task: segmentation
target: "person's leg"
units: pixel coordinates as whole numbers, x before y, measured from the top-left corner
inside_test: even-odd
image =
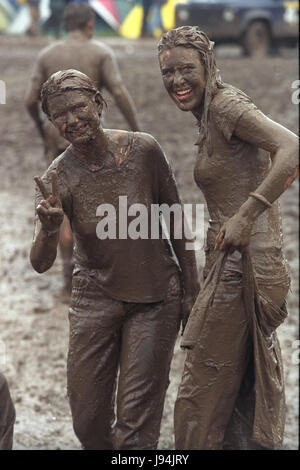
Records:
[[[36,36],[37,34],[39,20],[40,16],[39,11],[39,7],[34,5],[29,7],[30,11],[31,20],[31,24],[28,30],[28,34],[32,36]]]
[[[236,251],[227,261],[216,290],[213,305],[210,307],[197,344],[193,349],[188,351],[185,363],[184,370],[175,405],[175,441],[176,449],[190,449],[215,450],[222,449],[225,432],[233,412],[235,403],[248,362],[250,341],[247,318],[244,309],[242,295],[242,272],[235,257],[240,257]]]
[[[213,304],[209,309],[207,319],[203,326],[199,340],[195,348],[187,353],[183,375],[175,406],[175,433],[176,449],[236,449],[256,449],[261,448],[252,441],[252,425],[255,402],[254,391],[254,377],[252,347],[242,293],[242,268],[239,262],[240,254],[236,251],[227,261],[218,286],[216,292]],[[282,289],[277,285],[275,289],[259,286],[280,307],[287,292],[287,285]],[[276,343],[277,355],[280,353]]]
[[[73,420],[73,425],[75,433],[85,449],[102,450],[113,449],[111,434],[111,430],[114,419],[115,384],[116,384],[120,345],[120,333],[123,315],[123,308],[122,303],[111,299],[101,294],[98,286],[86,278],[75,275],[73,279],[72,297],[69,316],[70,322],[70,334],[67,375],[68,381],[68,392]]]
[[[252,439],[255,407],[255,394],[254,390],[255,372],[253,347],[251,347],[251,353],[246,372],[241,385],[238,396],[230,422],[226,430],[223,448],[223,450],[269,450]],[[274,286],[269,283],[259,285],[259,290],[265,295],[279,308],[281,308],[287,295],[289,287],[289,281],[287,278],[282,284]],[[282,363],[280,345],[275,331],[273,335],[272,343],[269,352],[273,349],[274,355],[278,361]]]
[[[164,31],[163,24],[162,25],[161,5],[159,4],[155,4],[153,8],[153,14],[152,21],[150,26],[151,32],[153,37],[157,37],[157,38],[161,37],[161,36]]]
[[[7,382],[3,374],[0,373],[0,450],[11,450],[13,445],[13,431],[15,419],[15,410],[10,394]]]
[[[149,14],[152,3],[152,0],[143,0],[142,5],[143,3],[143,18],[141,34],[142,37],[146,36],[148,32],[148,23],[147,18]]]
[[[179,279],[177,275],[173,277],[165,301],[152,304],[132,304],[127,306],[127,318],[123,326],[122,339],[122,347],[120,361],[120,371],[117,398],[117,419],[114,438],[115,449],[127,450],[132,449],[156,449],[158,441],[165,396],[169,381],[169,370],[180,321],[181,292]]]

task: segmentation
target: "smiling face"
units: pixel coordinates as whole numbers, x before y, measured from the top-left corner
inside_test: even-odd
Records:
[[[78,90],[70,90],[58,95],[50,96],[48,99],[48,106],[49,116],[54,125],[59,130],[61,135],[71,143],[76,144],[85,143],[94,139],[99,131],[102,106],[97,103],[94,96],[86,92],[82,92]]]
[[[203,99],[206,83],[206,73],[205,68],[201,61],[199,53],[196,49],[179,46],[165,51],[160,54],[159,60],[164,84],[166,89],[173,100],[180,109],[184,111],[195,111],[201,104]]]

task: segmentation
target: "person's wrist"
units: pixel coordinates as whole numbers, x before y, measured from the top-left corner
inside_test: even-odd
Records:
[[[248,199],[240,208],[238,212],[239,215],[245,220],[247,224],[253,224],[257,217],[260,215],[261,211],[261,207],[259,203],[260,202],[253,199]]]
[[[54,235],[58,233],[60,229],[60,226],[48,228],[49,227],[42,226],[41,229],[44,234],[48,237]]]

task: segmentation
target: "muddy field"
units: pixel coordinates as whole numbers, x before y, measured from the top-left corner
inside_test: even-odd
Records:
[[[0,80],[5,81],[7,89],[7,103],[0,106],[1,125],[0,180],[0,279],[0,368],[8,379],[17,414],[15,430],[14,449],[81,449],[73,432],[66,392],[66,359],[68,335],[67,305],[61,302],[59,295],[62,284],[61,265],[59,258],[48,273],[37,275],[29,264],[28,257],[33,231],[33,175],[43,173],[45,166],[41,143],[33,124],[24,110],[24,96],[33,62],[39,49],[48,43],[46,39],[10,38],[0,37]],[[195,153],[196,127],[192,115],[183,113],[176,109],[163,88],[159,73],[154,40],[131,42],[110,38],[105,41],[116,51],[124,80],[135,101],[144,130],[154,135],[164,148],[173,166],[182,198],[187,203],[202,203],[203,197],[194,182],[192,172]],[[224,80],[233,84],[245,91],[267,115],[296,132],[298,128],[298,109],[291,99],[293,81],[297,79],[297,59],[290,53],[279,57],[253,61],[223,50],[218,53],[218,63]],[[298,186],[296,182],[281,198],[286,256],[290,264],[293,281],[289,299],[289,317],[279,330],[285,366],[287,417],[284,449],[298,449],[298,441],[298,231]],[[166,401],[159,449],[174,449],[172,426],[173,422],[172,412],[184,356],[177,345],[172,365],[171,382]],[[106,127],[127,128],[112,100],[108,96],[109,108],[106,114]],[[199,270],[203,264],[203,251],[198,253]]]

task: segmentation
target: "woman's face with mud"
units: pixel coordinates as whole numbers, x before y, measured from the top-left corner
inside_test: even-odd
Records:
[[[73,144],[85,143],[95,138],[99,130],[100,124],[100,117],[102,108],[97,102],[94,95],[84,91],[75,90],[65,91],[60,94],[48,97],[48,109],[51,121],[58,129],[63,137]]]
[[[189,111],[196,110],[201,104],[203,99],[206,83],[206,71],[204,66],[201,61],[199,53],[196,49],[179,46],[165,51],[160,54],[159,59],[163,80],[166,89],[173,100],[180,109],[184,111]]]

